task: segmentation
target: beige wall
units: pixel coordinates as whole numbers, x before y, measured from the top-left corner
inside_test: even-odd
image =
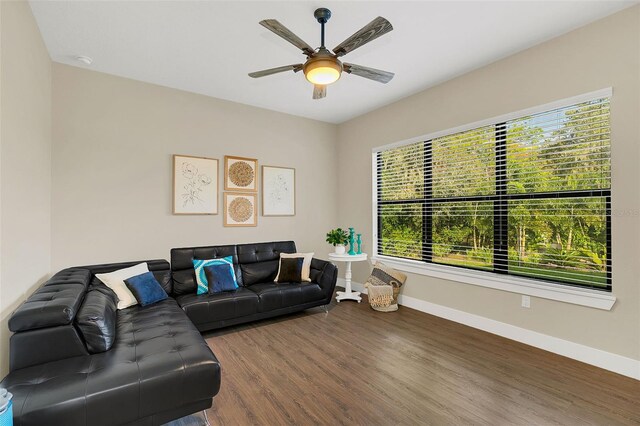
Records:
[[[611,312],[532,297],[531,309],[520,309],[520,296],[516,294],[411,274],[403,291],[406,295],[632,358],[640,361],[640,289],[637,264],[640,257],[640,124],[640,5],[619,13],[517,54],[340,125],[338,140],[340,168],[339,224],[354,226],[366,236],[367,249],[372,248],[371,148],[438,131],[611,86],[614,92],[611,104],[612,124],[612,187],[614,215],[612,219],[613,289],[618,301]],[[369,268],[359,264],[354,273],[354,281],[364,282]]]
[[[51,261],[51,62],[28,4],[21,2],[0,2],[0,206],[0,243],[2,256],[0,262],[0,375],[8,371],[8,316],[23,300],[28,293],[49,276]]]
[[[293,116],[54,63],[53,80],[54,123],[53,128],[53,270],[79,264],[168,257],[172,247],[294,239],[300,250],[314,251],[322,258],[329,249],[324,240],[324,234],[337,220],[336,126]],[[296,215],[292,217],[258,217],[258,227],[223,228],[222,192],[220,188],[220,214],[213,216],[177,216],[172,214],[172,153],[220,158],[220,187],[222,182],[223,156],[230,155],[258,158],[260,165],[293,166],[296,170]]]

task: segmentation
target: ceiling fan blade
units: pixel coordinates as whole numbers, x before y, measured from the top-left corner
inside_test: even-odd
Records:
[[[314,50],[313,48],[287,28],[276,20],[274,19],[268,19],[258,22],[263,26],[284,39],[300,49],[307,55],[313,54]]]
[[[379,16],[337,46],[333,50],[334,54],[340,57],[385,34],[393,29],[393,28],[390,22],[384,18]]]
[[[390,72],[348,63],[343,63],[343,68],[345,72],[369,79],[377,81],[383,83],[387,83],[393,78],[395,74]]]
[[[248,74],[251,78],[258,78],[266,76],[291,70],[295,72],[302,70],[304,64],[297,64],[293,65],[289,65],[253,72]]]
[[[326,97],[326,85],[314,85],[313,95],[312,98],[315,99],[320,99]]]

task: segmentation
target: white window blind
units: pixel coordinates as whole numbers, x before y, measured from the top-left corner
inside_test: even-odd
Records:
[[[465,131],[424,140],[375,152],[377,247],[377,254],[420,261],[522,276],[564,284],[611,290],[610,173],[610,113],[608,96],[594,99],[530,115],[508,119]]]

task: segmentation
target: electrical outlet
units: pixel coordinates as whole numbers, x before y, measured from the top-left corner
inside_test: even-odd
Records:
[[[522,295],[522,297],[521,306],[524,308],[530,308],[530,296],[526,295]]]

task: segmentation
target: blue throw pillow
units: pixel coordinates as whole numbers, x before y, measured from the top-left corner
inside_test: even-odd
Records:
[[[124,280],[126,285],[141,306],[145,306],[167,299],[167,294],[151,272],[147,272]]]
[[[225,291],[232,291],[237,289],[238,287],[235,277],[234,271],[232,266],[227,264],[214,264],[205,267],[204,270],[208,283],[209,293],[217,293]]]
[[[229,265],[231,269],[234,283],[236,283],[236,289],[237,286],[235,274],[233,271],[233,256],[227,256],[227,257],[215,259],[194,259],[193,261],[195,272],[197,284],[197,294],[207,294],[209,291],[209,287],[207,277],[204,268],[208,266],[215,265]]]

